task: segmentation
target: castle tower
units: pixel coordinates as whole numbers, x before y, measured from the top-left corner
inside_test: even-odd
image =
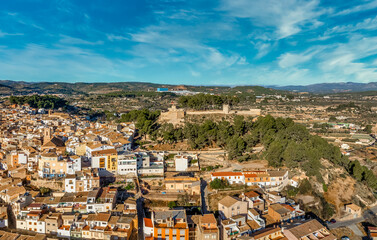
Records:
[[[224,114],[229,114],[230,110],[230,106],[227,104],[223,104],[223,110]]]

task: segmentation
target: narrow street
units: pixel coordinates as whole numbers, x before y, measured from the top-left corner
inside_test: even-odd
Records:
[[[137,200],[137,206],[138,224],[138,238],[139,240],[143,240],[144,238],[143,220],[144,216],[143,202],[143,198],[141,195]]]
[[[206,181],[202,179],[201,182],[201,201],[202,207],[201,205],[202,214],[206,214],[208,211],[208,192],[207,183]]]
[[[145,216],[145,214],[143,206],[143,198],[142,193],[140,188],[140,184],[138,178],[135,179],[137,193],[135,197],[137,198],[136,202],[137,204],[137,208],[138,226],[138,240],[143,240],[144,238],[143,219]]]

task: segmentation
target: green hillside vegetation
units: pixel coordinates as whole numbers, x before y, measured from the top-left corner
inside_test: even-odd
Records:
[[[335,107],[330,107],[325,110],[329,111],[341,111],[355,109],[360,110],[361,108],[361,107],[357,105],[353,102],[348,102],[350,103],[342,104],[341,104]]]
[[[187,123],[181,127],[175,127],[171,124],[165,124],[159,125],[156,123],[159,113],[146,110],[142,110],[123,115],[121,121],[125,121],[136,120],[142,134],[147,134],[154,140],[172,144],[176,142],[187,140],[192,149],[201,149],[215,145],[219,146],[227,150],[229,159],[236,159],[240,161],[245,161],[253,159],[253,155],[252,148],[261,143],[265,147],[265,151],[262,156],[267,160],[269,165],[275,167],[287,166],[292,169],[297,168],[303,169],[309,177],[315,177],[319,182],[324,183],[320,171],[324,167],[321,163],[321,159],[326,159],[331,162],[334,166],[339,166],[343,168],[358,181],[366,183],[371,189],[377,189],[377,178],[367,167],[361,167],[358,161],[351,162],[347,157],[342,155],[339,148],[329,143],[321,137],[315,135],[311,135],[303,125],[296,123],[291,119],[277,118],[276,119],[269,115],[264,117],[260,117],[254,122],[241,116],[235,116],[232,122],[223,120],[219,122],[207,120],[202,123]]]
[[[120,91],[118,92],[114,92],[101,95],[98,96],[99,99],[114,98],[121,98],[128,97],[126,98],[145,97],[155,97],[172,96],[172,97],[176,96],[176,94],[168,92],[154,92],[138,91],[130,92]]]
[[[201,94],[196,94],[198,95],[188,96],[183,96],[179,97],[178,102],[178,104],[182,107],[186,108],[199,109],[204,110],[202,109],[215,108],[221,108],[223,104],[235,105],[239,103],[240,99],[237,97],[225,95],[221,95]]]
[[[62,107],[67,107],[67,101],[61,98],[55,96],[49,95],[42,95],[44,96],[38,95],[34,95],[30,96],[13,96],[9,97],[10,102],[13,104],[23,105],[24,104],[28,104],[33,108],[37,108],[56,109]]]

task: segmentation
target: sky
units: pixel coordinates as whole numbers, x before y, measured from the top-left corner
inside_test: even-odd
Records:
[[[76,82],[144,82],[198,85],[302,85],[331,82],[377,82],[377,0],[237,0],[33,0],[0,1],[0,79],[29,81]]]

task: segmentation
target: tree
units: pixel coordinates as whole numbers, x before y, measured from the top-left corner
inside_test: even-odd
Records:
[[[337,120],[335,116],[330,116],[329,118],[329,122],[336,122]]]
[[[40,189],[39,189],[41,194],[44,195],[51,192],[51,189],[46,187],[40,187]]]
[[[210,184],[211,188],[214,189],[222,189],[228,187],[229,185],[228,181],[224,179],[219,179],[215,178],[217,179],[212,180]]]
[[[171,209],[175,208],[176,206],[177,208],[177,202],[175,201],[169,201],[168,203],[168,207]]]
[[[307,194],[311,192],[312,191],[312,187],[308,179],[304,179],[300,184],[298,188],[299,188],[299,191],[297,191],[301,194]]]
[[[365,132],[369,134],[373,133],[372,132],[372,125],[367,125],[364,129]]]
[[[128,183],[125,188],[126,190],[130,190],[135,188],[135,185],[132,183]]]
[[[267,160],[269,165],[275,167],[283,166],[282,165],[282,159],[281,157],[284,150],[284,149],[283,145],[279,142],[278,141],[274,141],[270,146],[266,152],[265,155],[266,160]]]

